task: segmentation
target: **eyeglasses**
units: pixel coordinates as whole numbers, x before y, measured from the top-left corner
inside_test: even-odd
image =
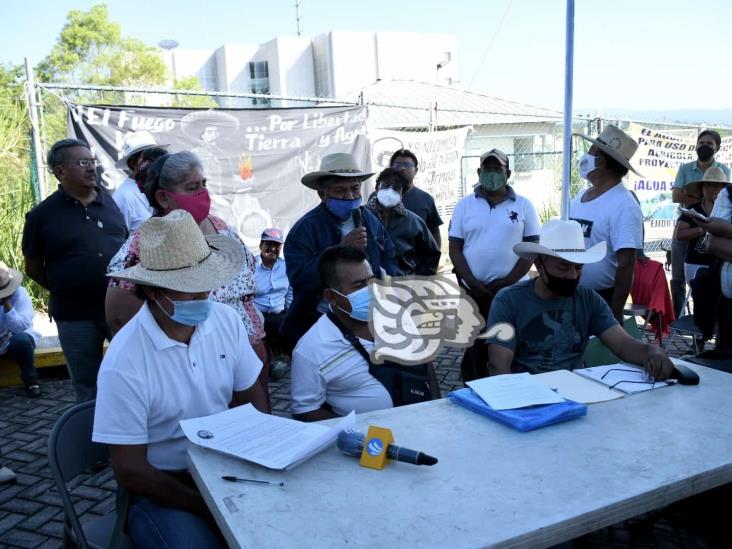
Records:
[[[651,374],[644,370],[644,380],[621,380],[608,387],[613,390],[617,386],[623,383],[647,384],[651,384],[651,389],[655,388],[655,378]],[[636,370],[631,370],[619,368],[613,368],[608,370],[602,375],[600,379],[603,380],[606,376],[612,372],[625,372],[633,374],[637,376],[639,372]]]
[[[75,161],[72,164],[76,166],[83,167],[81,168],[93,167],[95,168],[101,165],[101,164],[98,160],[94,159],[83,159]]]
[[[392,164],[392,168],[401,169],[403,168],[408,169],[414,168],[417,166],[413,163],[407,162],[396,162]]]

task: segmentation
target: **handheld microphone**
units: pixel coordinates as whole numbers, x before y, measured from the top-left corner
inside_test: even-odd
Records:
[[[388,459],[418,465],[426,465],[431,466],[438,462],[437,458],[428,455],[421,452],[390,444],[387,446],[387,455]],[[338,435],[337,444],[338,449],[350,456],[357,457],[361,457],[364,446],[364,433],[347,430],[342,432]],[[381,452],[383,448],[377,448],[377,453]],[[371,441],[369,446],[375,442]]]
[[[356,229],[363,226],[362,216],[362,213],[360,207],[352,210],[352,218]]]

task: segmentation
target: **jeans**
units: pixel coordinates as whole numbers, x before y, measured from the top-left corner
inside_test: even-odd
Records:
[[[671,243],[672,261],[672,277],[670,287],[673,306],[676,319],[680,316],[681,310],[686,294],[686,282],[684,268],[684,262],[688,246],[688,241],[682,241],[673,239]]]
[[[35,341],[32,336],[26,333],[19,333],[12,336],[9,341],[6,351],[7,355],[20,365],[22,382],[27,386],[38,384],[37,373],[34,363],[34,359]]]
[[[287,314],[287,310],[284,310],[279,313],[263,313],[265,323],[266,343],[276,354],[285,353],[283,354],[291,355],[293,348],[289,339],[280,334],[280,328]]]
[[[225,547],[225,542],[218,532],[202,517],[180,509],[160,506],[146,498],[138,495],[132,495],[127,515],[127,532],[138,549],[157,549],[162,548],[189,549],[199,549]]]
[[[103,316],[96,319],[73,321],[57,321],[58,335],[63,352],[67,361],[69,373],[75,390],[77,403],[95,399],[97,387],[97,376],[103,356],[103,343],[105,339],[112,339]]]

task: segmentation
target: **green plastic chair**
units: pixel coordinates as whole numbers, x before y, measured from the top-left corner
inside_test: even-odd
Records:
[[[618,363],[623,361],[613,353],[602,342],[599,338],[595,337],[588,342],[583,358],[586,367],[590,367]],[[630,317],[624,321],[623,327],[634,339],[641,340],[641,332],[634,317]]]

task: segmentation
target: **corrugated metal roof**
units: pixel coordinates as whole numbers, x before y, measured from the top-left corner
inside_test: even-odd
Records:
[[[560,111],[527,105],[453,87],[422,82],[401,80],[383,80],[337,98],[344,101],[357,102],[363,93],[363,102],[369,106],[369,121],[377,127],[390,128],[427,127],[431,123],[436,126],[455,126],[533,122],[559,121],[563,117]]]

